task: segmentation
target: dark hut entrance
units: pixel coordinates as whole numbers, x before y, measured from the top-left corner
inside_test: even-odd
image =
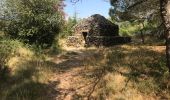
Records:
[[[81,32],[83,36],[84,40],[84,46],[87,47],[88,46],[88,42],[87,37],[89,33],[89,32],[90,31],[86,30]]]
[[[87,32],[82,32],[82,34],[86,45],[87,40],[86,42]]]

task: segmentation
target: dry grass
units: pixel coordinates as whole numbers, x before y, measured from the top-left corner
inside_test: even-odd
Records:
[[[46,100],[49,98],[47,94],[53,91],[49,86],[48,81],[50,76],[53,74],[52,69],[41,57],[35,55],[33,51],[28,49],[29,48],[20,47],[22,48],[18,48],[17,53],[14,57],[10,58],[8,64],[10,71],[8,77],[5,77],[5,80],[1,80],[0,89],[0,100]]]
[[[81,49],[77,50],[76,48],[67,49],[65,54],[64,52],[60,57],[58,55],[53,61],[60,69],[56,69],[61,73],[56,74],[51,81],[57,80],[60,82],[55,89],[59,91],[60,95],[56,96],[56,99],[67,100],[84,100],[88,99],[93,100],[136,100],[156,100],[163,99],[167,100],[170,99],[170,95],[169,94],[170,90],[169,85],[170,87],[168,76],[168,70],[165,65],[165,46],[157,46],[135,45],[129,44],[127,45],[117,46],[106,48],[102,47],[100,48],[95,48]]]
[[[148,46],[144,45],[142,46],[129,44],[127,45],[117,46],[106,48],[102,47],[98,48],[70,48],[65,47],[65,51],[58,55],[54,55],[50,58],[46,59],[43,57],[39,57],[35,56],[34,52],[25,48],[22,48],[17,51],[19,51],[18,55],[10,59],[9,64],[11,69],[11,73],[6,81],[2,81],[0,85],[0,96],[2,100],[88,100],[86,99],[95,100],[158,100],[162,99],[166,100],[170,99],[170,84],[168,78],[168,70],[165,65],[165,46]]]
[[[97,53],[102,54],[104,54],[105,57],[101,60],[102,63],[99,62],[101,61],[94,62],[95,60],[91,60],[93,62],[89,63],[90,61],[89,59],[88,63],[90,66],[95,63],[99,67],[104,70],[105,74],[102,76],[102,80],[100,81],[98,85],[99,85],[94,93],[95,94],[94,96],[101,100],[115,100],[119,99],[124,100],[145,100],[143,99],[152,100],[164,99],[166,100],[170,99],[170,89],[169,87],[170,85],[168,81],[169,80],[168,75],[168,70],[165,65],[165,47],[163,46],[140,46],[125,45],[121,46],[118,46],[110,48],[103,49],[103,50]],[[103,59],[104,59],[105,64],[103,63]]]

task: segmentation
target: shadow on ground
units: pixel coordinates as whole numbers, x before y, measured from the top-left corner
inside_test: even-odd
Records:
[[[109,48],[89,49],[84,50],[74,51],[67,52],[62,55],[56,57],[51,61],[46,62],[52,65],[57,72],[55,78],[52,80],[60,80],[60,83],[58,87],[62,95],[58,95],[57,99],[69,100],[86,99],[96,99],[103,100],[111,98],[120,99],[132,98],[137,95],[141,98],[138,94],[135,94],[130,96],[124,95],[128,92],[134,89],[133,93],[139,92],[139,94],[145,96],[142,98],[155,99],[169,99],[169,93],[168,73],[167,75],[168,70],[165,65],[165,60],[164,47],[159,46],[155,47],[149,46],[117,46]],[[122,79],[117,79],[113,76],[123,77],[123,83],[119,83],[120,85],[118,87],[116,82]],[[114,96],[118,94],[120,96]],[[111,79],[107,77],[113,78]]]
[[[10,77],[8,81],[0,85],[0,89],[7,91],[0,93],[0,95],[5,95],[4,99],[11,100],[9,99],[15,98],[19,100],[68,100],[104,100],[117,99],[126,100],[127,97],[132,100],[155,99],[163,99],[168,100],[170,98],[169,94],[170,90],[168,80],[168,70],[165,65],[165,61],[164,47],[158,46],[141,46],[126,45],[122,46],[117,46],[108,48],[88,49],[84,49],[76,51],[68,51],[58,55],[52,56],[53,59],[43,62],[26,62],[25,66],[29,65],[30,67],[24,69],[25,67],[19,70],[15,76]],[[45,70],[42,72],[51,71],[56,74],[50,76],[46,76],[50,80],[46,83],[41,83],[42,78],[41,80],[40,76],[44,74],[39,73],[41,69]],[[7,82],[9,87],[5,87]]]
[[[29,61],[18,65],[17,68],[19,68],[15,70],[15,73],[12,73],[12,71],[10,76],[5,78],[7,79],[3,81],[1,81],[0,88],[0,94],[1,100],[41,100],[54,99],[48,94],[55,94],[56,97],[59,93],[53,88],[54,84],[56,87],[59,83],[59,81],[56,82],[56,81],[45,83],[42,78],[41,75],[44,74],[42,70],[43,69],[47,69],[45,64],[44,63],[40,61],[35,61]],[[41,81],[42,79],[42,83]]]

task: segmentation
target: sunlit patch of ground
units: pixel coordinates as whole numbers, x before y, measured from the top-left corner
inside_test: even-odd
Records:
[[[170,95],[169,94],[170,90],[168,81],[168,70],[165,65],[165,46],[142,46],[132,45],[126,44],[128,45],[119,45],[112,47],[106,47],[108,48],[103,47],[97,48],[93,47],[89,48],[64,47],[65,52],[57,56],[54,56],[52,60],[51,60],[55,65],[57,69],[56,75],[50,81],[59,81],[58,85],[54,86],[56,90],[59,95],[53,95],[51,96],[57,100],[88,100],[86,99],[93,100],[152,100],[156,100],[163,99],[167,100],[170,99]]]
[[[0,80],[0,100],[46,100],[49,98],[51,98],[47,94],[52,92],[56,90],[53,90],[55,89],[49,88],[48,78],[49,79],[53,73],[52,71],[52,67],[44,61],[43,60],[41,57],[35,55],[33,51],[27,48],[23,47],[19,47],[15,56],[11,56],[7,64],[9,69],[8,73],[7,71],[6,73],[2,80]]]
[[[7,81],[2,83],[0,86],[0,96],[5,100],[17,99],[24,100],[89,100],[163,100],[170,100],[170,84],[168,76],[168,70],[166,67],[165,46],[150,46],[142,45],[126,44],[124,45],[118,45],[111,47],[98,47],[100,48],[92,47],[88,48],[80,47],[74,47],[62,46],[63,51],[59,54],[48,57],[36,57],[33,52],[23,48],[18,50],[19,52],[18,56],[12,58],[9,62],[10,67],[14,73],[9,77]]]

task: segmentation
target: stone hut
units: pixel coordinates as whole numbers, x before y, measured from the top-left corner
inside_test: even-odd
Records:
[[[86,19],[83,19],[81,22],[74,26],[74,29],[75,35],[83,37],[84,41],[85,41],[85,45],[91,45],[100,46],[98,45],[109,46],[114,45],[119,43],[123,43],[130,42],[130,38],[124,37],[120,37],[119,34],[119,26],[106,19],[106,18],[98,14],[95,14],[91,16]]]
[[[94,14],[96,15],[93,15],[89,17],[86,19],[84,19],[73,28],[76,30],[74,30],[76,34],[80,34],[84,32],[87,32],[87,36],[118,36],[119,30],[119,29],[118,25],[113,24],[112,22],[108,20],[104,17],[98,14]]]

